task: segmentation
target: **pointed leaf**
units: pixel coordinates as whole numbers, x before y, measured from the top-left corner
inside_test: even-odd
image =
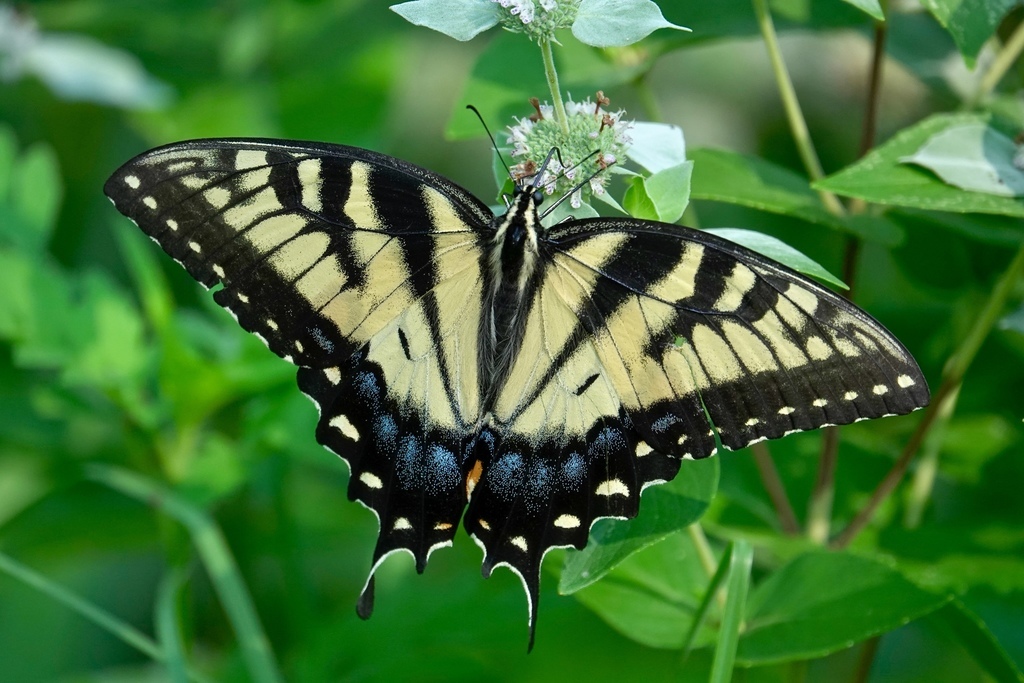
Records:
[[[751,666],[819,657],[848,647],[853,643],[887,632],[941,608],[949,600],[946,596],[930,593],[916,586],[894,570],[876,561],[847,554],[816,551],[802,555],[772,574],[754,592],[749,603],[747,627],[739,643],[737,661],[743,665]]]
[[[814,184],[815,189],[821,189],[879,204],[960,213],[984,213],[1024,217],[1024,199],[970,192],[948,185],[930,172],[915,166],[902,163],[901,159],[916,152],[930,137],[949,127],[975,122],[989,124],[990,114],[943,114],[935,115],[897,134],[887,142],[871,151],[858,162]]]
[[[665,19],[657,5],[650,0],[582,0],[572,30],[577,39],[586,44],[596,47],[626,46],[637,42],[656,30],[662,28],[672,28],[684,31],[691,31],[687,28],[675,25]]]
[[[843,289],[848,289],[847,285],[811,258],[787,244],[771,236],[754,231],[734,228],[714,228],[705,231],[737,243],[780,262],[801,273],[817,278],[822,281]]]
[[[644,180],[647,195],[653,203],[659,220],[669,223],[674,223],[681,218],[689,202],[690,190],[690,182],[693,165],[691,160],[675,166],[659,171]]]
[[[843,0],[847,3],[862,10],[870,16],[880,21],[884,21],[885,18],[883,10],[879,3],[879,0]]]
[[[500,7],[489,0],[414,0],[389,7],[395,12],[411,23],[438,31],[460,41],[467,41],[498,23]]]
[[[921,0],[922,4],[932,13],[939,22],[952,36],[968,67],[973,67],[975,60],[984,44],[993,34],[1010,9],[1019,4],[1019,0]]]
[[[979,121],[972,122],[951,126],[933,135],[913,154],[902,158],[901,161],[926,167],[934,172],[945,182],[967,190],[1003,196],[1024,196],[1024,172],[1013,164],[1017,149],[1013,141],[1002,133]]]

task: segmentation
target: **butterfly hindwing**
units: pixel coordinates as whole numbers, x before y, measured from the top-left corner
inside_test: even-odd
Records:
[[[634,517],[643,487],[672,479],[683,460],[713,455],[716,434],[727,448],[736,449],[795,431],[908,412],[928,403],[927,384],[909,353],[883,327],[849,302],[797,273],[733,243],[684,227],[631,220],[590,219],[557,226],[540,242],[545,264],[527,316],[524,346],[495,405],[495,434],[483,443],[479,457],[487,463],[466,514],[466,528],[485,547],[485,570],[504,563],[520,574],[535,604],[540,560],[550,547],[583,546],[591,524],[600,517]]]

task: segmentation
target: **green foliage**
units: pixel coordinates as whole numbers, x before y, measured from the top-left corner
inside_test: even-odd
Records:
[[[781,107],[749,0],[660,4],[672,20],[694,27],[693,34],[673,30],[654,2],[631,0],[634,11],[604,22],[604,0],[585,0],[545,53],[526,36],[497,30],[504,8],[487,0],[422,0],[389,8],[376,2],[128,3],[93,0],[84,4],[38,3],[0,13],[0,34],[20,36],[0,49],[0,236],[0,681],[99,680],[630,680],[638,671],[655,680],[854,680],[1024,680],[1024,537],[1020,529],[1024,467],[1022,296],[1024,198],[980,192],[972,168],[993,158],[991,137],[1005,162],[1020,124],[1022,24],[1011,0],[925,1],[928,12],[898,14],[896,4],[867,0],[777,0],[769,2],[809,136]],[[351,609],[366,577],[376,522],[346,498],[346,468],[314,443],[315,410],[294,388],[294,370],[252,339],[101,197],[102,182],[127,157],[160,143],[204,135],[254,135],[322,139],[380,149],[436,170],[489,199],[504,179],[465,104],[477,105],[504,149],[507,128],[533,112],[527,99],[590,98],[600,90],[638,122],[634,151],[611,167],[606,198],[550,216],[622,215],[700,224],[836,286],[847,280],[855,299],[903,339],[929,377],[936,405],[915,415],[843,427],[834,478],[817,476],[829,457],[820,434],[803,434],[683,467],[674,482],[646,490],[636,520],[597,522],[585,551],[553,551],[547,561],[536,650],[526,657],[522,591],[508,572],[480,581],[478,551],[462,535],[418,577],[406,556],[389,559],[377,573],[378,614],[364,624]],[[876,102],[868,75],[874,30],[887,31],[892,54]],[[933,65],[951,57],[972,67],[986,42],[993,52],[963,84],[937,77]],[[943,145],[938,165],[931,142],[966,129],[974,144]],[[893,492],[870,495],[902,462],[910,467]],[[861,132],[865,103],[877,105],[877,135]],[[799,529],[787,528],[779,497],[792,503]],[[419,27],[439,23],[468,46]],[[802,163],[809,153],[828,169],[824,178]],[[828,545],[805,530],[824,527]]]

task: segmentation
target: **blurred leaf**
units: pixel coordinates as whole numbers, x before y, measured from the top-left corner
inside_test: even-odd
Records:
[[[709,458],[702,460],[684,463],[678,475],[669,483],[651,487],[645,492],[641,501],[641,514],[631,520],[602,519],[593,525],[587,547],[581,551],[572,551],[568,553],[559,584],[559,591],[564,594],[571,594],[597,581],[630,555],[661,540],[669,534],[694,522],[703,514],[717,490],[719,471],[718,459]]]
[[[734,228],[713,228],[705,231],[742,245],[772,259],[780,262],[796,271],[843,289],[848,289],[847,285],[841,280],[826,270],[819,264],[791,246],[771,236],[754,231]]]
[[[737,661],[746,666],[814,658],[849,647],[854,643],[891,630],[934,611],[946,603],[949,598],[921,590],[893,570],[872,560],[844,553],[812,552],[799,557],[770,575],[753,593],[748,611],[747,627],[740,640]]]
[[[10,520],[51,491],[53,484],[44,469],[43,464],[39,459],[27,456],[18,456],[8,451],[0,460],[0,529]]]
[[[920,225],[923,229],[930,230],[937,228],[950,231],[977,241],[995,245],[1016,247],[1024,243],[1024,224],[1017,218],[987,215],[965,214],[957,214],[942,212],[931,212],[909,209],[888,212],[888,217],[901,225]]]
[[[691,199],[709,200],[733,203],[769,212],[792,216],[806,221],[839,229],[844,227],[841,221],[826,210],[815,192],[811,190],[807,179],[791,171],[759,158],[719,149],[696,149],[690,151],[690,157],[695,165],[691,189]]]
[[[149,75],[134,56],[124,51],[109,47],[87,36],[73,35],[43,34],[21,57],[23,70],[40,78],[58,97],[68,100],[92,102],[126,108],[157,108],[167,103],[172,95],[168,86]]]
[[[250,678],[257,683],[277,683],[283,680],[247,587],[222,532],[205,511],[158,483],[130,471],[118,468],[93,464],[86,468],[86,477],[151,506],[172,517],[187,528],[235,632]]]
[[[30,146],[18,156],[16,142],[11,134],[0,135],[0,242],[6,242],[21,249],[41,250],[48,242],[60,208],[63,183],[55,155],[50,146],[40,143]]]
[[[183,683],[188,680],[187,665],[183,639],[179,626],[178,607],[179,595],[187,577],[182,569],[173,569],[166,574],[159,587],[156,603],[155,624],[157,637],[166,660],[167,674],[171,683]]]
[[[90,274],[82,282],[82,299],[77,308],[82,314],[78,319],[84,325],[78,330],[72,326],[65,333],[76,338],[82,344],[64,370],[62,379],[65,383],[113,388],[137,379],[149,357],[142,339],[142,322],[137,311],[120,291],[102,276]]]
[[[572,26],[573,35],[583,43],[596,47],[626,46],[637,42],[656,30],[662,28],[672,28],[687,31],[691,30],[666,21],[659,7],[651,0],[582,0],[579,5],[577,17]]]
[[[1020,217],[1024,216],[1024,200],[964,191],[948,185],[927,171],[901,163],[901,159],[914,153],[931,136],[951,126],[973,123],[988,124],[989,116],[982,114],[937,114],[901,132],[854,164],[816,183],[814,187],[842,195],[859,198],[877,204],[962,213],[988,213]]]
[[[1015,332],[1019,334],[1024,334],[1024,305],[1022,305],[1013,312],[1005,316],[999,321],[998,325],[1000,329]]]
[[[1024,674],[981,619],[967,608],[959,599],[953,599],[928,618],[940,623],[950,630],[959,644],[967,650],[983,670],[999,683],[1024,683]]]
[[[6,205],[9,201],[9,186],[13,173],[18,150],[18,143],[13,131],[5,125],[0,124],[0,206]],[[1,230],[4,222],[0,222]]]
[[[1012,163],[1018,149],[1011,139],[982,122],[970,122],[959,125],[952,125],[933,135],[913,154],[900,160],[906,163],[913,163],[932,170],[945,182],[963,189],[1002,196],[1021,196],[1024,192],[1024,173]]]
[[[953,37],[968,67],[972,68],[976,59],[984,44],[993,34],[1010,9],[1019,4],[1019,0],[921,0],[922,4],[932,13],[939,22]]]
[[[858,8],[877,20],[884,21],[885,19],[884,13],[879,3],[879,0],[843,0],[853,6]]]
[[[140,652],[158,661],[162,657],[159,647],[150,638],[127,623],[98,606],[74,593],[58,583],[26,566],[4,553],[0,553],[0,570],[27,585],[45,594]]]

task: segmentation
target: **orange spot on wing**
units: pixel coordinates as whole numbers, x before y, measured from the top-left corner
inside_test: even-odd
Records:
[[[471,497],[472,493],[480,479],[482,475],[483,466],[481,461],[477,460],[466,478],[466,491],[467,499]]]

